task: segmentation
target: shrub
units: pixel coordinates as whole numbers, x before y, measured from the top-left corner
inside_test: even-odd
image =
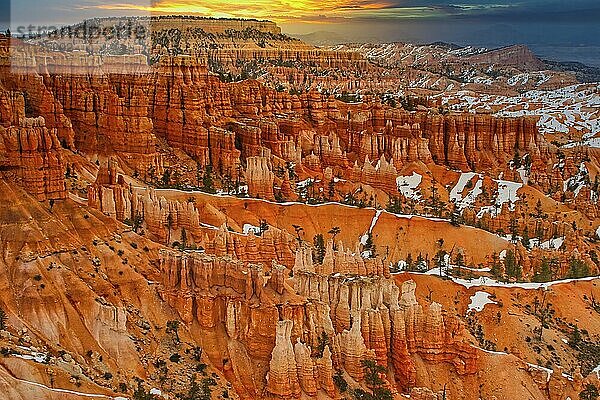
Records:
[[[596,400],[600,395],[600,391],[599,393],[598,388],[594,385],[590,383],[586,385],[583,391],[579,393],[579,398],[583,400]]]
[[[334,376],[333,375],[333,379],[334,383],[341,393],[342,393],[346,392],[348,388],[348,384],[346,380],[344,378],[341,370],[338,370]]]

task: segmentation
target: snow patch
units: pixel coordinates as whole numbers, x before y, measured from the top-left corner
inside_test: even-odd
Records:
[[[250,232],[254,233],[256,235],[260,233],[260,227],[249,224],[244,224],[243,227],[243,234],[246,235],[250,234]]]
[[[422,180],[422,176],[414,171],[411,176],[399,176],[396,178],[396,182],[399,192],[403,194],[407,198],[416,200],[420,200],[421,196],[417,189],[420,184]]]
[[[467,279],[450,276],[447,271],[447,267],[442,269],[435,267],[423,273],[417,272],[400,272],[404,273],[430,275],[450,278],[453,282],[462,286],[468,289],[475,287],[491,287],[518,288],[528,290],[535,290],[548,288],[554,285],[575,282],[592,281],[600,278],[597,276],[592,276],[581,278],[564,279],[540,283],[536,282],[501,282],[491,278],[482,276],[474,279]]]
[[[454,202],[460,210],[471,206],[474,204],[475,200],[482,192],[482,184],[483,180],[481,175],[471,172],[463,173],[462,172],[456,185],[452,189],[450,193],[450,201]],[[475,184],[472,190],[468,194],[463,197],[463,193],[468,183],[471,182],[474,177],[479,177]]]
[[[481,312],[487,304],[497,304],[496,302],[490,299],[490,294],[486,292],[481,291],[477,291],[470,299],[470,303],[468,306],[468,312],[472,310],[477,312]]]

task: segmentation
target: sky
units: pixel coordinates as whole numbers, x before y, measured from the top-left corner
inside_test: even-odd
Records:
[[[8,23],[7,15],[11,15],[10,27],[21,25],[59,25],[72,23],[91,17],[122,15],[175,14],[193,14],[205,16],[267,19],[277,22],[287,34],[305,34],[317,32],[320,37],[327,37],[345,41],[407,41],[421,43],[440,41],[492,47],[516,43],[528,44],[539,52],[567,53],[563,57],[569,56],[592,60],[600,58],[600,0],[459,0],[453,1],[431,0],[225,0],[103,0],[1,0],[3,17],[0,27],[4,28]]]

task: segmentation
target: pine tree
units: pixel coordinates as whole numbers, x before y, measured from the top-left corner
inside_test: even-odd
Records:
[[[457,267],[458,265],[458,274],[461,275],[462,273],[462,269],[461,269],[464,265],[464,257],[462,253],[462,252],[459,251],[456,255],[454,262]]]
[[[187,245],[187,233],[184,227],[181,230],[181,249],[182,251],[186,249]]]
[[[458,208],[454,203],[452,211],[450,215],[450,221],[451,225],[456,226],[460,226],[460,225],[462,221],[462,217]]]
[[[589,276],[589,268],[585,262],[574,257],[570,261],[570,266],[568,274],[568,278],[580,278],[584,277]]]
[[[209,193],[215,193],[214,184],[212,176],[212,166],[208,165],[207,165],[203,175],[203,190]]]
[[[337,226],[333,227],[327,232],[332,235],[333,245],[334,250],[336,250],[336,237],[341,231],[341,229]]]
[[[333,179],[329,182],[328,189],[328,199],[330,200],[334,199],[335,195],[335,182]]]
[[[511,240],[516,243],[518,233],[516,220],[513,216],[510,220],[509,225],[509,229],[511,236]]]
[[[517,147],[515,150],[513,158],[513,164],[514,168],[518,168],[517,169],[521,167],[521,158]]]
[[[402,213],[402,209],[401,204],[399,197],[395,196],[390,196],[386,209],[388,212],[397,214]]]
[[[164,187],[169,186],[171,178],[171,174],[169,169],[165,169],[165,170],[161,179],[161,182]]]
[[[432,180],[432,184],[430,188],[431,192],[431,195],[430,204],[433,210],[434,215],[438,216],[438,218],[441,214],[441,208],[439,202],[438,191],[435,180]]]
[[[498,278],[502,275],[501,265],[499,261],[499,258],[496,252],[493,252],[491,258],[492,258],[490,271],[492,275],[496,278]]]
[[[316,263],[318,264],[322,264],[323,262],[324,257],[325,253],[325,244],[324,239],[322,234],[318,234],[314,236],[313,241],[315,249],[314,254],[314,258]]]
[[[0,330],[6,330],[7,326],[6,322],[7,320],[7,316],[4,310],[5,309],[0,308]]]
[[[180,325],[180,321],[178,320],[169,320],[171,321],[167,321],[167,326],[166,333],[174,333],[177,342],[179,343],[180,341],[178,330]]]
[[[600,393],[598,389],[594,384],[588,383],[585,387],[579,394],[579,398],[582,400],[597,400],[599,396],[600,398]]]
[[[409,271],[413,271],[414,269],[414,264],[412,256],[411,252],[410,254],[409,252],[405,261],[406,263],[406,270]]]
[[[508,250],[504,259],[505,272],[508,278],[513,278],[519,279],[521,275],[521,269],[516,260],[515,254],[512,250]]]
[[[425,260],[421,253],[420,252],[417,258],[416,267],[419,270],[426,269],[427,267],[427,265],[425,265]]]
[[[535,273],[532,279],[535,282],[547,282],[551,280],[551,273],[549,260],[545,257],[543,257],[542,260],[539,271]]]
[[[266,220],[261,219],[259,223],[259,235],[261,236],[269,229],[269,225]]]
[[[529,228],[525,227],[521,241],[523,245],[526,249],[530,249],[531,243],[530,245],[530,240],[529,236],[528,229]]]
[[[568,343],[571,347],[576,348],[580,345],[582,340],[581,333],[577,325],[575,325]]]

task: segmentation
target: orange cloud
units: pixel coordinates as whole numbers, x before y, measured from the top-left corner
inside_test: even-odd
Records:
[[[393,5],[384,1],[352,0],[334,0],[326,2],[319,0],[302,0],[298,1],[284,0],[238,0],[234,3],[229,0],[161,0],[151,3],[141,3],[137,2],[105,4],[81,7],[108,10],[155,13],[160,14],[196,14],[209,17],[247,18],[267,19],[280,22],[305,20],[346,18],[356,14],[368,13],[376,10],[383,10]]]

